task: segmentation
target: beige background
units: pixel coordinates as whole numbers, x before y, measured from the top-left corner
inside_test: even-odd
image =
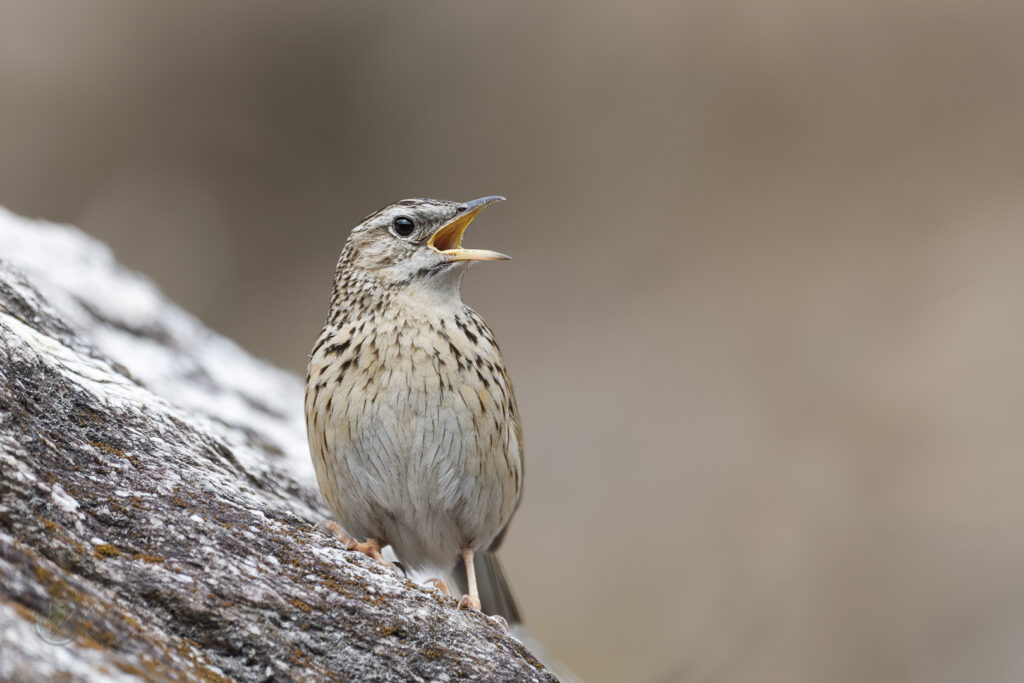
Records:
[[[110,243],[123,261],[151,275],[173,298],[256,353],[299,373],[326,312],[333,263],[350,228],[368,212],[407,195],[463,199],[500,192],[510,198],[474,224],[466,244],[509,252],[513,262],[481,266],[464,283],[465,297],[495,328],[512,371],[527,431],[527,493],[503,555],[531,625],[555,656],[592,681],[1016,681],[1024,679],[1024,482],[1021,345],[1024,230],[1024,4],[987,2],[800,1],[593,2],[129,2],[0,0],[0,202],[23,214],[73,222]]]

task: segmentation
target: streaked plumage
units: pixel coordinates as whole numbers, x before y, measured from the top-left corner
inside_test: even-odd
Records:
[[[497,572],[498,592],[507,591],[497,563],[485,553],[495,550],[520,500],[522,488],[522,439],[513,391],[494,336],[481,318],[461,302],[460,283],[471,261],[501,258],[499,254],[461,249],[461,234],[477,212],[496,198],[466,204],[424,199],[404,200],[367,217],[351,234],[338,261],[329,316],[313,350],[307,373],[306,410],[309,441],[320,488],[337,522],[347,534],[359,540],[376,539],[391,545],[402,564],[419,569],[451,570],[464,550],[483,551],[484,574]],[[488,596],[482,591],[485,607],[515,611],[509,595]],[[409,226],[398,219],[412,220],[413,232],[407,237],[398,233]]]

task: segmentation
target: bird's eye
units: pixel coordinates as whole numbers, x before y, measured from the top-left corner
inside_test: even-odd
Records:
[[[392,231],[397,237],[407,238],[414,232],[415,226],[412,220],[407,217],[398,217],[393,222],[392,227]]]

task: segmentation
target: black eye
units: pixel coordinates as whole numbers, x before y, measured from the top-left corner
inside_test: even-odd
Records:
[[[392,227],[392,231],[396,236],[405,238],[410,236],[414,232],[415,226],[412,220],[407,217],[398,217],[393,222]]]

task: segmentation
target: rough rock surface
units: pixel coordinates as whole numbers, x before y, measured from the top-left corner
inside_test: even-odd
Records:
[[[300,380],[256,360],[167,301],[148,280],[117,265],[108,249],[75,229],[22,219],[0,209],[0,680],[455,680],[553,680],[553,676],[518,642],[485,616],[456,608],[456,602],[385,571],[311,527],[328,515],[313,484],[301,414]]]

